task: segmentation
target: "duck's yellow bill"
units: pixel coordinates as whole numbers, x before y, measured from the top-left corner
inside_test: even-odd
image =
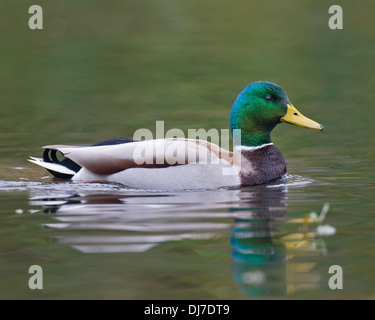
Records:
[[[296,108],[291,105],[287,104],[288,108],[286,114],[282,117],[280,119],[281,122],[291,123],[292,124],[297,125],[301,127],[319,130],[323,132],[323,126],[316,122],[302,115]]]

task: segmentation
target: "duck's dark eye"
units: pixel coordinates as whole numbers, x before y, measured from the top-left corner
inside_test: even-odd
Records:
[[[273,97],[268,95],[268,96],[265,97],[265,99],[267,102],[272,101],[273,101]]]

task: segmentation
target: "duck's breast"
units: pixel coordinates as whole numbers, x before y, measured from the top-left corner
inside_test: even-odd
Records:
[[[286,162],[282,154],[277,147],[272,143],[257,147],[241,147],[242,162],[241,165],[242,169],[240,175],[241,185],[252,185],[263,184],[281,177],[287,172]]]

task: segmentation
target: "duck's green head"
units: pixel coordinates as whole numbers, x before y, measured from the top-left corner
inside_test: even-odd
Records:
[[[284,122],[294,124],[302,127],[320,130],[323,130],[323,126],[312,120],[304,116],[294,108],[284,90],[279,86],[273,83],[264,81],[260,81],[251,84],[244,88],[237,98],[233,105],[230,117],[231,130],[236,129],[241,129],[241,145],[250,146],[257,146],[271,142],[270,135],[273,128],[279,123]]]

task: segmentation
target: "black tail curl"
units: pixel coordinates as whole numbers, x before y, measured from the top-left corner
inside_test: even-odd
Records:
[[[65,157],[62,161],[59,160],[56,155],[58,151],[57,150],[49,149],[45,149],[43,153],[43,161],[45,162],[58,164],[66,167],[76,172],[77,172],[82,168],[78,164],[68,158]],[[48,169],[47,169],[53,176],[57,178],[67,180],[65,179],[70,179],[74,176],[73,175],[62,173]]]

